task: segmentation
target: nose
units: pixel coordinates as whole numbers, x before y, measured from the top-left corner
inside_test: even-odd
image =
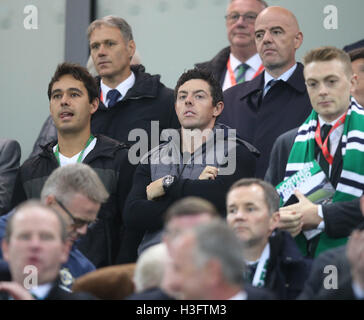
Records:
[[[271,33],[268,31],[264,33],[263,39],[263,43],[271,43],[272,41]]]
[[[62,96],[61,103],[62,106],[67,105],[69,105],[69,101],[68,103],[69,98],[67,94],[65,92]]]
[[[185,104],[188,105],[192,105],[193,101],[193,97],[192,94],[188,94],[185,99]]]
[[[104,44],[100,44],[100,48],[99,46],[97,54],[99,56],[105,56],[106,53]]]
[[[246,215],[244,210],[240,209],[239,208],[235,216],[237,220],[238,219],[240,220],[244,220],[246,219]]]
[[[324,84],[318,84],[319,86],[319,95],[322,96],[326,96],[328,94],[326,85]]]
[[[33,236],[30,240],[29,243],[29,247],[33,250],[38,249],[40,247],[41,243],[41,239],[37,236]]]
[[[240,15],[238,19],[235,23],[235,24],[240,26],[245,27],[247,26],[247,23],[244,18],[243,15]]]

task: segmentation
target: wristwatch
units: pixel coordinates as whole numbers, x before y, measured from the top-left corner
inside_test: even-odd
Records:
[[[166,193],[167,191],[173,183],[175,179],[175,176],[169,175],[165,175],[167,176],[163,177],[162,182],[163,188]]]

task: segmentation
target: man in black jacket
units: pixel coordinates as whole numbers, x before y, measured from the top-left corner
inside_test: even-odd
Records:
[[[295,299],[302,290],[305,282],[308,277],[311,265],[311,261],[303,257],[298,248],[295,242],[288,232],[276,230],[279,220],[279,196],[273,186],[259,179],[242,179],[233,184],[227,195],[227,222],[237,235],[244,245],[243,255],[246,262],[248,271],[246,274],[246,280],[255,287],[264,287],[270,289],[280,299]]]
[[[173,91],[162,84],[159,75],[151,75],[145,72],[145,68],[141,65],[131,65],[131,60],[134,54],[136,47],[130,25],[123,18],[108,16],[92,22],[88,29],[88,36],[91,54],[95,67],[99,75],[96,79],[98,85],[99,107],[92,117],[91,129],[94,134],[100,133],[124,143],[134,144],[139,137],[148,138],[148,145],[140,152],[145,154],[147,147],[159,145],[159,134],[163,129],[172,128],[178,128],[179,124],[173,106]],[[43,128],[51,132],[52,123]],[[156,138],[152,141],[152,132]],[[38,140],[42,139],[42,132]],[[134,164],[139,163],[136,159]]]
[[[130,188],[134,167],[128,162],[128,151],[125,146],[117,141],[102,135],[91,135],[90,123],[91,115],[95,113],[98,107],[98,93],[95,81],[85,68],[72,64],[64,63],[59,65],[48,87],[48,94],[50,102],[50,112],[56,126],[58,139],[43,147],[43,151],[36,156],[27,160],[20,168],[16,180],[12,202],[13,207],[25,200],[31,198],[40,198],[40,192],[47,178],[57,167],[66,165],[70,163],[82,162],[91,166],[97,173],[110,195],[108,201],[101,207],[98,217],[98,222],[89,227],[87,234],[81,240],[78,247],[97,267],[113,264],[119,251],[123,231],[121,215],[125,200]]]
[[[142,232],[148,231],[144,241],[152,239],[154,232],[159,232],[163,226],[163,214],[172,202],[187,196],[198,196],[208,200],[216,206],[220,213],[224,216],[225,208],[225,194],[231,184],[242,177],[253,177],[255,169],[255,148],[244,141],[236,139],[233,130],[215,123],[223,108],[222,91],[218,83],[208,71],[194,69],[186,72],[179,79],[175,89],[175,108],[182,127],[180,131],[174,130],[166,133],[166,141],[152,151],[142,160],[135,173],[132,189],[128,197],[124,212],[124,220],[128,228]]]
[[[211,71],[216,80],[221,84],[223,91],[239,83],[253,79],[261,73],[264,68],[262,64],[256,48],[254,30],[254,25],[256,17],[262,10],[268,6],[264,0],[230,0],[226,13],[226,22],[227,36],[231,46],[222,49],[212,60],[205,62],[196,64],[196,67]]]
[[[268,7],[258,15],[255,25],[255,36],[258,52],[263,62],[265,71],[253,80],[238,85],[225,91],[224,96],[225,108],[221,115],[220,122],[237,129],[237,135],[255,146],[262,153],[257,162],[257,169],[256,176],[263,179],[267,168],[272,146],[277,137],[283,133],[298,126],[305,120],[312,110],[304,81],[302,64],[296,62],[295,56],[296,50],[300,47],[303,40],[303,36],[295,17],[289,10],[279,7]]]

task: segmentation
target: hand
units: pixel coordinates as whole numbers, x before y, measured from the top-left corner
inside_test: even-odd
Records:
[[[153,200],[166,194],[165,193],[163,186],[163,182],[162,182],[164,177],[161,178],[152,182],[146,187],[147,199],[149,200]]]
[[[0,282],[0,291],[4,291],[6,292],[16,300],[35,300],[33,296],[22,286],[19,284],[15,282]]]
[[[364,290],[364,231],[355,230],[351,235],[347,245],[346,254],[350,264],[353,281],[358,283],[360,287]]]
[[[286,207],[280,208],[280,212],[294,212],[298,214],[302,215],[302,220],[303,224],[302,229],[304,230],[308,230],[317,228],[320,223],[323,219],[318,215],[318,205],[314,204],[309,200],[300,192],[296,189],[295,195],[299,201],[298,203],[291,205]]]
[[[200,175],[198,179],[201,180],[210,180],[210,179],[214,180],[216,178],[219,169],[213,166],[206,166],[205,168]]]
[[[302,219],[302,214],[299,214],[293,211],[281,210],[285,208],[280,208],[279,212],[280,216],[280,220],[278,226],[278,228],[282,229],[288,232],[294,237],[300,233],[302,229],[303,224]]]

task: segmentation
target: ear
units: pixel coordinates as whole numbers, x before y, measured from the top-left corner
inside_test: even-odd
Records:
[[[71,251],[72,244],[71,242],[67,240],[63,245],[61,254],[60,258],[62,263],[66,263],[68,261],[69,255],[70,249]]]
[[[351,86],[350,87],[350,93],[353,95],[355,93],[358,83],[358,76],[355,74],[353,74],[350,79]]]
[[[3,259],[8,262],[9,262],[9,255],[8,250],[9,252],[9,245],[8,243],[4,238],[1,243],[1,247],[3,256]]]
[[[202,273],[206,283],[210,289],[217,286],[223,281],[223,277],[221,263],[216,259],[212,259],[208,261],[207,261],[204,267],[203,273]]]
[[[90,113],[91,115],[95,113],[97,110],[99,106],[99,98],[95,98],[91,103],[90,105],[91,109],[90,107]]]
[[[136,47],[134,40],[130,40],[127,45],[127,48],[130,60],[130,62],[135,53]]]
[[[280,216],[279,211],[275,212],[274,212],[271,217],[269,223],[269,231],[271,232],[278,227],[279,222],[280,220]]]
[[[53,195],[48,195],[45,199],[44,203],[46,206],[50,206],[54,204],[55,202],[55,196]]]
[[[301,45],[303,41],[303,34],[302,32],[298,32],[295,37],[294,42],[294,48],[297,50]]]
[[[215,118],[219,116],[222,112],[224,108],[224,103],[221,101],[217,103],[215,107],[214,105],[214,110],[213,115]]]

